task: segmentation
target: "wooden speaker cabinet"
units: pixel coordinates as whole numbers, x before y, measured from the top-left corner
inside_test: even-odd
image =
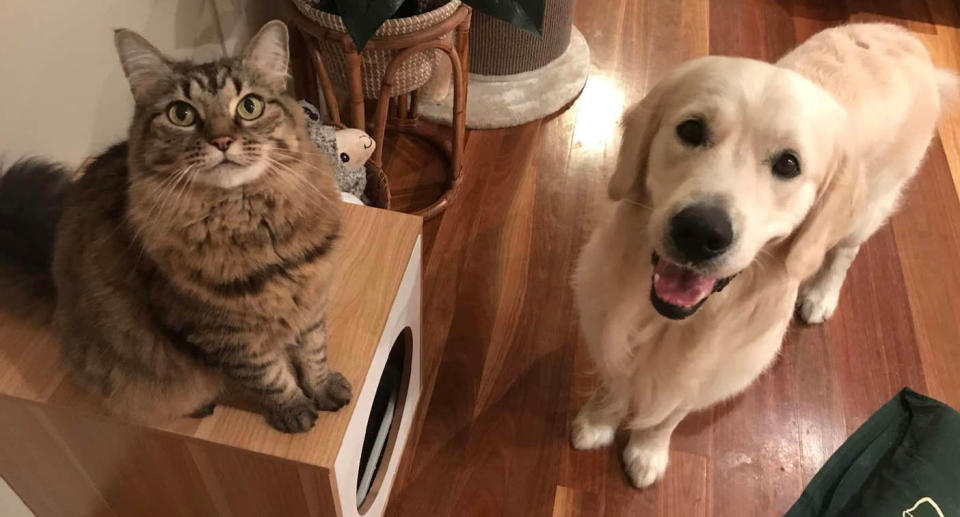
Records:
[[[342,236],[336,256],[340,271],[332,287],[329,320],[330,361],[354,386],[354,401],[336,413],[322,413],[312,431],[294,436],[272,430],[260,414],[224,405],[204,420],[183,419],[156,426],[142,426],[102,415],[70,381],[60,364],[58,348],[45,323],[44,309],[16,299],[13,290],[4,290],[6,300],[0,300],[0,473],[36,516],[256,516],[373,517],[382,515],[420,397],[421,221],[418,217],[345,204]]]

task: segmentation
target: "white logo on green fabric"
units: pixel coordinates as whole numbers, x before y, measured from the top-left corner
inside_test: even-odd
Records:
[[[938,505],[929,497],[924,497],[919,500],[910,508],[902,512],[902,517],[945,517]]]

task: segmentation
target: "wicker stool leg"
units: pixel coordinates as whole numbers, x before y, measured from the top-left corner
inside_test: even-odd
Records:
[[[453,111],[452,124],[454,133],[451,152],[450,190],[450,202],[454,199],[459,189],[462,170],[462,156],[465,144],[465,130],[466,102],[468,78],[469,36],[470,19],[469,15],[456,29],[456,52],[447,53],[451,61],[458,60],[453,65],[454,101],[452,107]]]
[[[448,189],[436,202],[416,214],[428,219],[435,217],[447,209],[455,199],[459,192],[462,168],[462,157],[465,141],[465,127],[466,77],[465,70],[461,65],[463,57],[456,50],[452,49],[447,53],[450,60],[456,62],[453,66],[453,78],[454,96],[452,126],[453,132],[452,141],[450,141],[450,166],[448,174]]]
[[[462,58],[458,51],[449,41],[435,40],[404,49],[391,62],[387,68],[381,89],[374,121],[374,139],[379,143],[370,161],[382,168],[382,150],[389,112],[390,100],[396,71],[401,63],[411,55],[426,49],[435,48],[441,50],[451,62],[452,66],[454,89],[454,126],[452,139],[445,142],[430,131],[424,130],[416,119],[408,119],[397,125],[397,129],[415,134],[433,141],[449,152],[450,164],[447,189],[439,199],[429,206],[414,213],[428,219],[435,217],[445,211],[455,198],[460,185],[462,153],[465,141],[465,115],[467,80]]]
[[[419,118],[418,107],[418,90],[415,90],[410,93],[411,100],[410,101],[410,118],[415,120]]]
[[[350,100],[352,123],[353,127],[366,131],[366,126],[364,108],[364,97],[362,85],[362,62],[360,54],[353,45],[352,40],[348,41],[344,40],[345,54],[345,62],[347,70],[350,93]]]
[[[320,52],[312,36],[305,36],[305,40],[308,53],[321,88],[327,108],[328,115],[335,126],[341,126],[340,109],[336,97],[336,93],[333,87],[332,82],[327,71]]]
[[[409,99],[408,94],[403,94],[398,97],[397,108],[397,118],[401,121],[405,121],[408,119],[409,111],[408,105]]]

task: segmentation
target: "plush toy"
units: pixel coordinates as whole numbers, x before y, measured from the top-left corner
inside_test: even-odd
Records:
[[[341,129],[321,123],[319,110],[308,102],[301,100],[300,104],[305,111],[308,134],[321,151],[329,155],[334,162],[336,181],[345,201],[356,203],[370,204],[364,193],[366,186],[366,170],[364,165],[374,151],[376,144],[372,138],[361,130],[351,128]]]

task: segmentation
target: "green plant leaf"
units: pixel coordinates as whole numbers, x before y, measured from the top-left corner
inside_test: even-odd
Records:
[[[402,4],[404,0],[336,0],[336,5],[346,28],[358,50],[362,50],[364,46],[385,21],[397,11]]]
[[[479,11],[506,21],[523,30],[542,37],[543,23],[545,8],[545,0],[464,0],[464,2]]]

